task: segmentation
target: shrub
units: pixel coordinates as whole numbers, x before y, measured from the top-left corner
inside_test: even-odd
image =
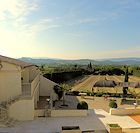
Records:
[[[117,108],[117,103],[114,101],[110,101],[109,106],[111,108]]]
[[[87,96],[90,96],[91,94],[92,93],[88,91],[87,94]]]
[[[73,95],[76,96],[80,95],[79,94],[79,91],[73,91]]]
[[[54,91],[58,96],[59,100],[62,98],[63,94],[63,90],[60,86],[56,85],[55,85],[53,89],[54,89]]]
[[[100,97],[102,97],[103,93],[101,92],[97,93],[96,92],[95,96]]]
[[[77,104],[77,109],[88,109],[88,104],[84,101],[82,101]]]
[[[95,95],[94,92],[91,92],[91,96],[94,96]]]
[[[119,128],[121,127],[117,124],[107,124],[112,128]]]

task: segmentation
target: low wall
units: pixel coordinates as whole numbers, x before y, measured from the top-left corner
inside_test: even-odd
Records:
[[[34,101],[33,99],[29,100],[26,100],[22,99],[20,100],[15,102],[10,105],[8,111],[9,117],[22,121],[29,120],[33,120],[34,118]]]
[[[62,130],[61,133],[82,133],[82,131],[80,130]]]
[[[116,108],[118,109],[111,108],[110,110],[110,114],[113,115],[139,115],[140,113],[140,108]]]
[[[59,117],[72,116],[87,116],[88,110],[52,110],[51,113],[51,117]]]
[[[57,86],[57,84],[50,80],[40,75],[40,96],[49,96],[54,92],[53,88],[56,84]]]
[[[40,117],[45,115],[45,110],[43,109],[36,109],[34,113],[35,117]]]

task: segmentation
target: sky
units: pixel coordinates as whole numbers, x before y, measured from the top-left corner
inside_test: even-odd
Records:
[[[43,57],[69,59],[96,59],[109,58],[132,57],[140,57],[140,0],[0,0],[0,54],[6,56],[17,58],[18,57]]]

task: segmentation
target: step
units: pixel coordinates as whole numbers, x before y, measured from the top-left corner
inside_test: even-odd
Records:
[[[0,128],[5,128],[6,126],[6,125],[0,122]]]

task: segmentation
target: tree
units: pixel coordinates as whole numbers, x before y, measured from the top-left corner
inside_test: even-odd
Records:
[[[88,110],[88,104],[84,101],[82,101],[77,104],[77,109],[84,109]]]
[[[127,94],[127,87],[123,87],[123,95],[126,96]]]
[[[45,64],[42,64],[40,67],[41,72],[44,73],[45,71]]]
[[[140,92],[139,91],[137,92],[134,88],[130,88],[129,90],[128,88],[128,92],[131,94],[132,94],[133,98],[134,97],[136,104],[138,104],[138,98],[140,98]]]
[[[128,82],[129,81],[128,72],[128,67],[126,67],[125,75],[124,82]],[[124,86],[126,87],[123,87],[123,95],[126,96],[127,95],[128,87]]]
[[[109,106],[111,108],[117,108],[117,103],[114,101],[110,101]]]
[[[125,78],[124,82],[128,82],[129,78],[128,75],[129,73],[128,72],[128,68],[127,66],[125,74]]]
[[[63,91],[62,87],[61,87],[57,85],[56,84],[53,88],[55,93],[58,95],[59,101],[61,99],[63,95]]]
[[[92,69],[92,66],[91,61],[88,65],[88,68],[91,69]]]
[[[66,105],[65,102],[65,93],[71,90],[71,86],[70,86],[67,84],[64,83],[59,85],[61,86],[63,93],[63,105],[65,106]]]
[[[78,65],[76,63],[74,66],[75,71],[78,67]]]

